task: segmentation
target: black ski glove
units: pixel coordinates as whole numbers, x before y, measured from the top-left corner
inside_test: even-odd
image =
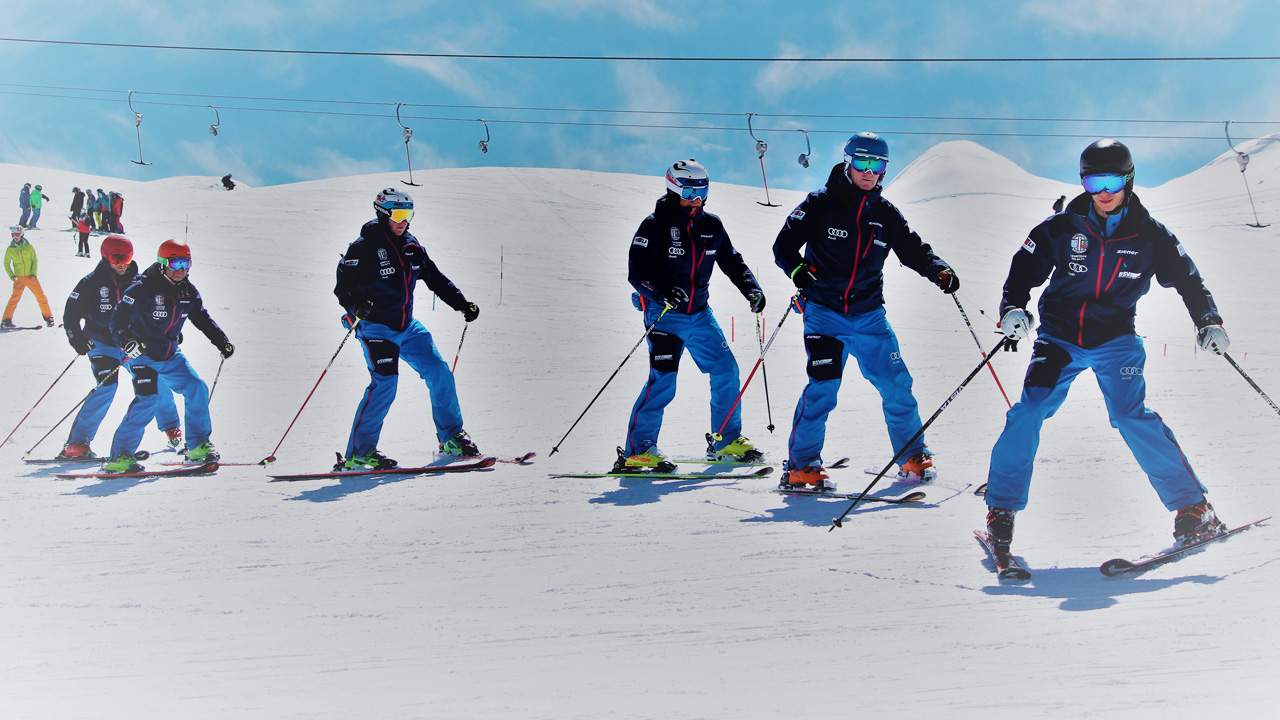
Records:
[[[356,318],[361,319],[367,318],[372,312],[375,306],[374,300],[371,299],[360,302],[353,310],[353,314]]]
[[[470,323],[477,319],[480,313],[479,307],[473,302],[468,302],[462,311],[465,322]]]
[[[958,289],[960,284],[958,278],[953,270],[949,266],[939,272],[932,281],[946,294],[954,294]]]
[[[689,295],[687,291],[681,287],[677,286],[672,286],[663,297],[663,301],[669,308],[675,308],[688,302],[689,300]]]
[[[78,355],[86,355],[93,348],[93,344],[91,340],[84,336],[69,336],[69,342],[72,348],[76,351]]]
[[[233,344],[227,340],[224,340],[221,344],[217,346],[223,358],[226,359],[230,358],[233,354],[235,349]]]
[[[809,266],[802,263],[792,270],[790,276],[797,289],[803,290],[811,287],[815,284],[817,279],[813,269]]]
[[[764,308],[766,304],[766,299],[764,294],[759,288],[748,292],[745,296],[749,303],[750,309],[753,314],[759,314]]]
[[[143,355],[146,351],[146,347],[141,341],[135,340],[127,340],[122,347],[122,352],[127,360],[133,360]]]

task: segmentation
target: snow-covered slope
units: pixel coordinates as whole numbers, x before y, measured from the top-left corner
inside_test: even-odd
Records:
[[[1274,713],[1280,640],[1274,609],[1280,534],[1265,528],[1139,579],[1104,580],[1095,565],[1164,546],[1172,523],[1114,430],[1092,377],[1083,375],[1044,435],[1030,507],[1019,515],[1016,545],[1036,574],[1027,587],[998,587],[971,536],[986,511],[974,496],[1006,408],[988,375],[978,377],[928,433],[943,475],[923,508],[867,506],[832,533],[825,532],[842,503],[772,494],[774,480],[653,483],[547,479],[547,472],[601,469],[610,463],[647,365],[639,352],[553,458],[546,453],[643,331],[625,280],[628,241],[661,190],[661,178],[572,171],[489,168],[418,173],[416,233],[445,272],[483,309],[463,346],[457,376],[468,428],[483,450],[507,455],[537,449],[539,464],[471,475],[269,485],[261,468],[228,467],[212,478],[66,483],[18,459],[90,386],[81,360],[0,455],[11,469],[0,495],[5,571],[0,587],[0,713],[7,717],[421,717],[425,718],[808,717],[837,712],[869,717],[1195,717],[1228,711],[1251,717]],[[176,178],[146,184],[0,164],[0,188],[41,181],[54,199],[35,233],[44,285],[56,307],[93,263],[75,258],[61,215],[74,183],[124,192],[126,225],[144,259],[164,238],[188,235],[196,259],[192,277],[238,350],[225,366],[213,406],[215,440],[229,460],[254,461],[268,454],[343,335],[332,293],[334,262],[369,213],[373,194],[401,177],[379,174],[223,192],[214,178]],[[1280,494],[1267,472],[1280,421],[1221,359],[1193,352],[1193,329],[1174,292],[1157,288],[1142,306],[1150,403],[1167,419],[1230,523],[1272,513]],[[985,345],[994,343],[992,314],[1011,253],[1068,186],[1035,177],[971,143],[945,143],[914,162],[885,193],[960,274],[962,299]],[[1201,264],[1233,335],[1233,353],[1263,387],[1278,393],[1272,263],[1278,228],[1252,229],[1241,182],[1220,162],[1143,195]],[[926,418],[980,359],[951,299],[893,262],[886,269],[888,306]],[[348,343],[278,456],[280,471],[323,468],[342,445],[367,375],[358,349]],[[771,261],[771,240],[801,193],[773,192],[778,209],[758,206],[759,189],[714,184],[711,202],[768,291],[767,326],[777,323],[792,286]],[[854,468],[835,475],[845,491],[871,480],[855,468],[883,464],[891,454],[875,394],[851,366],[828,432],[827,457],[852,456]],[[744,401],[747,433],[779,461],[804,375],[799,317],[788,318],[768,359],[775,434],[767,433],[764,390],[758,375]],[[59,330],[0,335],[6,433],[73,356]],[[427,460],[433,448],[425,389],[406,367],[381,447],[404,462]],[[686,359],[678,398],[668,409],[662,444],[671,453],[699,453],[707,426],[707,382]],[[755,335],[744,299],[718,275],[711,300],[745,374],[754,359]],[[1264,221],[1280,219],[1273,146],[1257,149],[1249,174]],[[462,320],[421,290],[417,310],[447,357],[456,352]],[[183,349],[209,380],[219,358],[193,327]],[[1005,386],[1015,392],[1029,353],[995,359]],[[94,447],[102,452],[130,394],[124,387]],[[56,453],[64,427],[33,454]],[[29,298],[18,319],[37,319]]]

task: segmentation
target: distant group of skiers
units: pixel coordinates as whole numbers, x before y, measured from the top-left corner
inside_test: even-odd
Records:
[[[76,255],[83,257],[91,257],[87,241],[91,233],[125,233],[122,221],[124,206],[124,196],[116,191],[105,191],[101,188],[95,190],[86,188],[73,187],[70,209],[70,217],[73,227],[80,235],[80,244]]]
[[[1201,482],[1160,416],[1145,406],[1144,349],[1134,329],[1135,306],[1154,280],[1179,292],[1191,316],[1200,348],[1222,355],[1230,345],[1221,316],[1185,246],[1151,216],[1133,191],[1135,169],[1129,149],[1116,140],[1102,139],[1084,148],[1079,169],[1083,191],[1032,230],[1013,256],[1000,305],[1000,328],[1010,345],[1028,336],[1035,320],[1026,308],[1032,289],[1049,281],[1038,306],[1041,319],[1022,393],[992,451],[986,497],[988,530],[998,555],[1009,556],[1014,514],[1025,507],[1041,426],[1062,405],[1072,380],[1085,369],[1094,370],[1111,418],[1166,507],[1175,512],[1174,535],[1181,543],[1222,530]],[[905,481],[926,482],[937,476],[912,389],[912,378],[884,308],[883,269],[889,254],[949,295],[959,288],[958,274],[908,224],[901,211],[881,195],[890,153],[885,139],[866,131],[850,138],[822,188],[810,193],[786,218],[773,245],[774,262],[796,287],[787,310],[803,314],[807,383],[795,405],[781,485],[820,493],[831,488],[821,455],[848,357],[881,396],[890,445]],[[765,308],[766,296],[717,215],[706,211],[711,186],[706,168],[694,159],[672,163],[665,175],[666,190],[630,240],[628,279],[646,331],[651,370],[633,406],[613,471],[624,473],[675,470],[675,464],[657,448],[664,410],[674,397],[680,360],[687,347],[699,371],[710,376],[711,432],[706,434],[708,462],[753,462],[764,455],[742,432],[739,367],[708,304],[713,265],[726,274],[756,314]],[[208,411],[208,390],[178,349],[184,321],[189,317],[227,359],[234,350],[190,283],[191,255],[186,245],[169,239],[160,246],[155,263],[138,275],[130,240],[114,233],[103,241],[99,266],[78,284],[66,303],[65,327],[73,349],[91,357],[98,386],[77,417],[61,457],[83,458],[114,394],[116,369],[122,365],[133,374],[135,396],[104,466],[108,472],[138,472],[134,456],[146,425],[152,418],[176,445],[183,440],[171,392],[185,396],[188,461],[215,460]],[[413,315],[414,288],[419,280],[470,324],[480,310],[443,274],[409,230],[415,207],[409,194],[387,187],[373,201],[374,214],[337,264],[335,294],[344,312],[340,323],[361,341],[371,380],[356,408],[345,455],[334,469],[374,471],[397,465],[377,448],[383,422],[396,394],[401,357],[428,385],[438,449],[445,454],[474,457],[481,453],[466,431],[453,375],[428,330]],[[101,216],[118,228],[118,210]],[[14,228],[14,248],[21,242],[21,228]]]

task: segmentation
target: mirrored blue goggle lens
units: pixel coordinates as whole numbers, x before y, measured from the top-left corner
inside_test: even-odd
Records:
[[[161,258],[160,263],[162,266],[176,271],[185,270],[189,271],[191,267],[192,262],[190,258],[175,258],[167,259]]]
[[[1117,193],[1123,190],[1130,176],[1115,174],[1096,174],[1084,176],[1081,180],[1083,188],[1090,194],[1095,194],[1103,192]]]
[[[859,172],[870,172],[878,174],[884,172],[887,165],[887,160],[868,156],[853,156],[851,159],[851,165],[853,169]]]
[[[689,201],[696,199],[702,199],[705,203],[709,194],[709,186],[702,186],[700,187],[681,187],[681,199]]]

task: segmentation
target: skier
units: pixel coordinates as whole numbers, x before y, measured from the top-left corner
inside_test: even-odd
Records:
[[[102,241],[100,251],[102,260],[94,270],[79,281],[68,298],[64,313],[64,327],[71,347],[79,354],[88,356],[96,384],[73,421],[67,443],[57,458],[68,459],[96,457],[89,447],[114,398],[118,382],[118,370],[124,358],[110,331],[110,323],[114,312],[125,290],[137,276],[138,268],[133,259],[133,245],[128,238],[112,234]],[[182,444],[182,433],[172,393],[162,380],[157,380],[156,422],[158,428],[164,432],[170,445],[176,449]]]
[[[133,374],[135,396],[113,438],[110,460],[102,466],[105,472],[128,473],[143,470],[134,458],[148,422],[154,417],[162,382],[184,397],[184,424],[189,434],[185,457],[192,463],[215,462],[220,458],[210,439],[212,429],[208,410],[209,389],[179,349],[183,325],[188,318],[213,343],[224,359],[232,357],[234,347],[223,331],[210,316],[198,291],[187,277],[193,262],[188,244],[169,239],[158,248],[157,261],[134,280],[124,292],[111,320],[111,335],[127,359],[127,366]]]
[[[1007,414],[1006,424],[992,451],[987,490],[987,526],[999,555],[1010,553],[1015,512],[1025,508],[1041,426],[1063,403],[1072,380],[1085,369],[1093,369],[1113,426],[1117,428],[1165,506],[1176,513],[1173,535],[1179,543],[1221,531],[1224,527],[1204,495],[1205,489],[1161,417],[1145,405],[1145,349],[1135,330],[1136,301],[1149,290],[1153,278],[1163,286],[1176,288],[1196,325],[1198,347],[1222,355],[1230,344],[1215,304],[1194,263],[1176,237],[1152,217],[1133,191],[1135,168],[1129,149],[1117,140],[1101,139],[1086,147],[1080,157],[1080,175],[1084,192],[1069,203],[1064,211],[1040,222],[1014,254],[1001,303],[1001,329],[1010,340],[1017,341],[1028,335],[1034,318],[1025,308],[1032,289],[1050,280],[1038,303],[1041,320],[1021,398]]]
[[[1063,211],[1065,205],[1066,199],[1066,195],[1062,195],[1053,203],[1052,207],[1054,214],[1059,213]]]
[[[96,197],[94,205],[98,220],[97,227],[104,232],[110,232],[111,225],[109,222],[109,202],[107,196],[102,188],[97,188],[96,193]]]
[[[428,386],[436,435],[441,454],[474,457],[481,453],[465,430],[454,379],[448,364],[440,355],[430,333],[413,315],[414,289],[419,278],[450,307],[462,314],[467,324],[477,319],[480,310],[438,268],[408,228],[415,212],[412,197],[394,188],[385,188],[374,199],[375,219],[365,223],[337,266],[334,294],[346,312],[341,323],[349,329],[359,319],[356,335],[361,341],[371,379],[357,408],[344,457],[335,468],[352,470],[395,467],[397,463],[376,449],[384,419],[396,395],[400,357],[421,376]]]
[[[15,327],[12,320],[14,313],[24,291],[29,289],[35,297],[46,324],[52,328],[54,319],[45,294],[37,277],[38,259],[34,247],[26,240],[22,226],[10,226],[11,244],[6,250],[4,258],[5,271],[13,282],[12,292],[0,321],[0,327],[9,328]]]
[[[955,272],[910,228],[899,210],[882,197],[882,182],[888,163],[888,144],[875,133],[865,132],[851,136],[844,149],[844,162],[832,166],[825,187],[809,194],[788,217],[773,246],[776,263],[792,280],[802,296],[808,381],[795,409],[783,485],[829,487],[821,456],[828,416],[835,406],[847,355],[854,356],[863,375],[879,392],[893,452],[903,451],[899,477],[912,482],[932,481],[937,474],[923,436],[910,447],[904,446],[922,428],[911,379],[884,308],[882,268],[891,249],[905,265],[938,286],[945,293],[954,293],[960,284]]]
[[[236,186],[232,178],[230,173],[229,173],[221,177],[221,183],[225,190],[234,190]]]
[[[31,208],[30,203],[31,187],[31,183],[24,183],[19,195],[18,202],[21,214],[18,224],[19,227],[26,228],[30,217]]]
[[[88,240],[91,230],[89,222],[90,213],[82,213],[76,221],[76,228],[79,238],[78,245],[77,256],[86,258],[90,257]],[[132,257],[131,251],[129,256]]]
[[[739,367],[708,304],[713,261],[746,298],[753,313],[759,313],[765,306],[765,295],[738,251],[734,248],[719,216],[704,211],[709,194],[709,176],[703,165],[694,159],[673,162],[665,174],[666,193],[656,201],[654,212],[642,221],[630,245],[628,280],[635,289],[632,302],[643,312],[645,327],[655,326],[649,335],[650,373],[631,411],[624,446],[620,448],[613,472],[644,470],[670,472],[676,467],[657,447],[665,407],[674,399],[680,358],[686,346],[699,370],[710,377],[711,394],[710,409],[711,432],[707,434],[708,459],[752,461],[764,456],[742,433],[741,409],[735,403],[740,385]],[[716,434],[727,416],[724,433]]]
[[[27,223],[27,229],[37,229],[38,222],[42,211],[43,203],[51,199],[43,193],[42,186],[37,183],[31,191],[29,198],[31,213],[30,217]]]
[[[84,192],[77,187],[73,187],[73,199],[69,209],[71,222],[74,229],[77,225],[84,205]]]
[[[112,230],[117,233],[124,233],[122,219],[124,200],[121,194],[114,192],[110,194],[111,204],[111,214],[113,226]]]

